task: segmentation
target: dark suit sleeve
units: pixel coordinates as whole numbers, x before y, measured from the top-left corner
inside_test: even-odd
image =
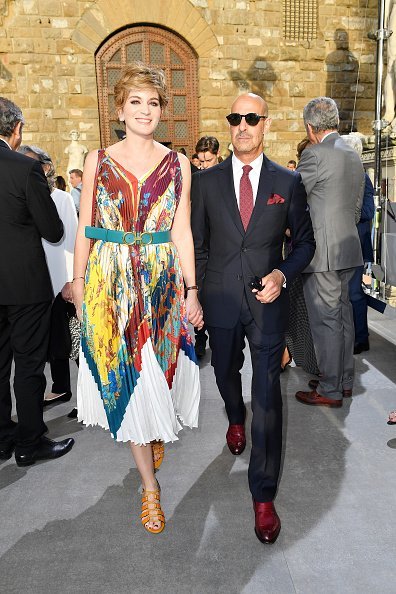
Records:
[[[192,177],[191,200],[191,224],[194,242],[196,269],[196,280],[200,289],[205,275],[209,251],[209,227],[206,214],[204,201],[202,193],[202,185],[200,173],[195,173]]]
[[[360,222],[365,222],[370,221],[373,219],[375,211],[374,200],[374,190],[373,185],[367,173],[365,175],[365,185],[363,199],[363,205],[362,203]]]
[[[277,269],[282,271],[286,278],[287,284],[293,281],[296,276],[304,270],[313,258],[315,251],[315,242],[311,219],[307,202],[305,189],[300,175],[296,175],[288,214],[288,226],[291,232],[292,250],[290,254]]]
[[[63,235],[63,224],[59,217],[55,204],[52,199],[45,175],[39,162],[34,161],[27,178],[26,189],[26,195],[27,207],[38,230],[42,238],[50,242],[55,243],[61,240]]]

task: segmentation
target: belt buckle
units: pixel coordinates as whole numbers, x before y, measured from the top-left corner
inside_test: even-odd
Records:
[[[131,232],[124,232],[122,238],[122,243],[130,245],[136,242],[137,243],[136,237],[135,233],[130,231]],[[129,235],[133,237],[132,238],[130,241],[128,238]]]
[[[136,243],[139,244],[146,245],[150,245],[153,241],[153,234],[150,232],[144,232],[136,236]],[[149,238],[146,240],[145,241],[145,236]]]

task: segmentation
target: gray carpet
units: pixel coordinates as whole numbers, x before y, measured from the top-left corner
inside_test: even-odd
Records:
[[[166,458],[158,475],[162,490],[162,501],[167,520],[166,530],[159,536],[147,534],[140,524],[139,478],[127,446],[113,443],[108,433],[92,428],[87,429],[66,417],[74,402],[55,406],[45,412],[51,437],[73,436],[77,441],[71,453],[61,459],[21,469],[11,460],[0,465],[0,592],[6,594],[52,594],[81,593],[132,594],[260,594],[395,593],[395,557],[396,427],[386,426],[387,411],[396,408],[396,347],[372,332],[370,351],[356,357],[358,377],[353,396],[339,411],[305,406],[294,400],[295,390],[304,388],[309,377],[301,369],[289,368],[282,376],[285,418],[285,453],[277,505],[282,521],[282,533],[274,546],[263,546],[254,535],[252,506],[247,484],[248,448],[240,458],[233,457],[225,446],[226,420],[213,378],[208,353],[202,363],[202,401],[199,430],[181,432],[179,441],[166,447]],[[249,394],[250,368],[248,361],[244,368],[245,394]]]

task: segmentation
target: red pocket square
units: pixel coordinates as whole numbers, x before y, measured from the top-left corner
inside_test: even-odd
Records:
[[[281,196],[278,194],[271,194],[267,202],[267,205],[277,204],[281,204],[285,202],[285,199]]]

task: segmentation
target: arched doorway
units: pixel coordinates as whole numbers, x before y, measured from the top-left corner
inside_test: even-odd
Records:
[[[114,104],[114,86],[118,80],[122,67],[132,61],[139,60],[162,68],[166,75],[170,101],[155,134],[156,140],[170,145],[175,149],[184,146],[189,156],[193,153],[198,133],[198,100],[197,57],[191,47],[177,35],[165,29],[152,26],[138,26],[128,28],[114,35],[101,46],[96,55],[96,68],[98,87],[101,140],[102,146],[107,146],[117,141],[117,133],[122,125],[118,122]]]

